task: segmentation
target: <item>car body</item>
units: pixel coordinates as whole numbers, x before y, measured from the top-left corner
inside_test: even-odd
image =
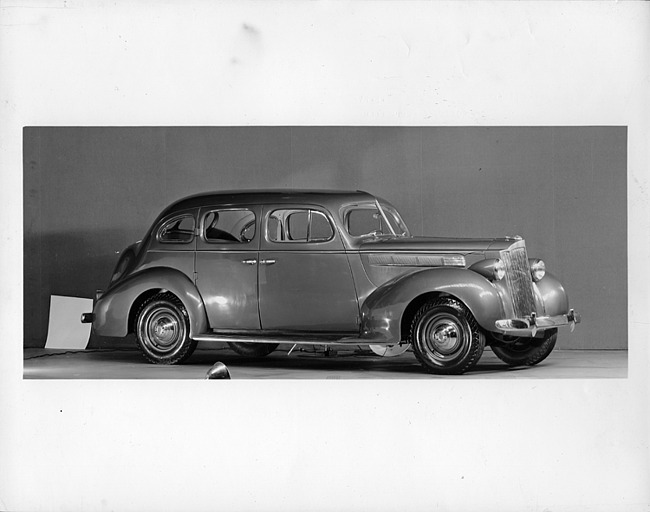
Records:
[[[574,325],[581,320],[569,307],[567,295],[561,283],[546,270],[543,261],[528,258],[524,239],[514,237],[480,239],[413,237],[396,209],[387,201],[362,191],[259,190],[212,192],[181,199],[163,210],[141,241],[123,250],[107,290],[98,294],[92,313],[84,314],[81,321],[92,322],[96,334],[121,337],[134,332],[144,354],[151,362],[167,364],[181,363],[192,353],[198,341],[225,341],[240,354],[260,356],[270,353],[280,343],[333,345],[370,345],[376,353],[390,356],[404,352],[409,346],[427,371],[443,374],[463,373],[473,367],[487,344],[503,360],[512,365],[540,363],[554,348],[558,325]]]

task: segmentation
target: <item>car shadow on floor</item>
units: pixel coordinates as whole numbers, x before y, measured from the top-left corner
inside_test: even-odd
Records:
[[[383,378],[416,379],[432,377],[451,378],[464,376],[444,376],[429,374],[420,364],[411,351],[395,357],[380,357],[367,350],[328,352],[321,350],[296,350],[289,354],[289,350],[278,350],[265,357],[248,357],[239,355],[228,348],[197,349],[187,361],[180,365],[158,365],[148,362],[138,349],[97,349],[81,351],[41,350],[29,350],[24,359],[24,370],[35,378],[48,378],[49,372],[61,371],[59,378],[106,378],[194,378],[205,375],[211,366],[217,362],[223,363],[229,370],[233,379],[275,378],[280,379],[331,379]],[[463,375],[468,376],[503,376],[524,370],[533,370],[527,367],[510,367],[502,362],[488,349],[473,369]],[[550,359],[539,366],[557,366],[557,362]]]
[[[194,365],[211,365],[218,361],[232,368],[252,368],[268,370],[299,371],[324,371],[339,372],[341,377],[345,379],[345,373],[361,372],[410,374],[415,375],[430,375],[421,365],[411,352],[394,357],[383,357],[375,355],[369,352],[328,355],[322,352],[310,353],[295,352],[289,355],[285,352],[276,352],[264,357],[244,357],[228,350],[215,351],[211,350],[198,350],[183,364]],[[496,358],[491,352],[486,351],[482,358],[468,374],[491,374],[497,372],[511,372],[527,369],[523,367],[510,367]]]

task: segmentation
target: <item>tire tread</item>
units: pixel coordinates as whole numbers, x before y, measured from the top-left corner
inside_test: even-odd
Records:
[[[517,357],[516,355],[510,355],[505,351],[503,349],[507,350],[507,347],[496,346],[492,345],[492,350],[499,359],[510,366],[533,366],[540,363],[547,358],[554,349],[557,339],[557,331],[555,330],[538,345],[532,347],[533,349],[529,353],[521,354]]]
[[[477,322],[471,313],[460,301],[449,298],[438,298],[425,303],[417,312],[411,322],[411,326],[408,340],[413,348],[413,352],[420,363],[429,373],[445,375],[458,375],[466,372],[473,368],[481,357],[485,346],[485,337]],[[473,344],[470,354],[462,366],[454,368],[432,367],[420,353],[416,348],[413,337],[413,333],[417,324],[421,317],[431,309],[438,306],[445,306],[453,308],[463,315],[468,322],[472,334],[479,342]]]

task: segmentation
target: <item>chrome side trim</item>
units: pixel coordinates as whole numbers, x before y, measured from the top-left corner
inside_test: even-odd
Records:
[[[370,344],[377,345],[390,345],[396,343],[384,339],[349,337],[334,338],[330,337],[299,337],[291,336],[283,337],[279,336],[271,337],[241,335],[207,334],[193,336],[193,340],[204,342],[228,342],[251,343],[280,343],[300,345],[366,345]]]
[[[420,267],[441,267],[446,266],[461,267],[465,267],[465,259],[462,255],[456,254],[424,255],[426,254],[395,254],[369,253],[368,258],[369,264],[375,266],[397,266]]]

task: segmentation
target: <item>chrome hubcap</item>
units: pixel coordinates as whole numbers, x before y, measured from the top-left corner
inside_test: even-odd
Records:
[[[457,325],[451,322],[444,321],[438,323],[433,326],[431,337],[432,344],[437,351],[445,355],[453,353],[457,348],[459,344],[459,331]]]
[[[142,333],[141,339],[149,351],[159,356],[166,356],[178,350],[181,345],[185,335],[185,327],[183,322],[174,311],[165,307],[153,309],[143,322],[140,333]]]
[[[166,345],[174,341],[178,328],[178,324],[176,320],[165,316],[162,316],[153,320],[153,335],[154,341],[158,344]]]
[[[462,356],[468,350],[468,334],[454,314],[443,312],[437,312],[433,311],[426,315],[422,318],[416,332],[416,342],[419,346],[421,351],[426,354],[427,358],[436,364],[447,364]]]

